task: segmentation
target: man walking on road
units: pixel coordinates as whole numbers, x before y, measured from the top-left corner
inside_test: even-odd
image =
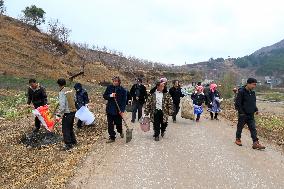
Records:
[[[174,113],[172,117],[173,118],[173,122],[176,123],[176,117],[179,111],[180,107],[180,99],[185,96],[182,94],[180,85],[178,80],[174,80],[173,83],[173,87],[169,89],[169,92],[172,98],[173,102]]]
[[[240,146],[242,146],[241,137],[242,131],[245,124],[247,124],[250,131],[253,142],[253,144],[252,148],[255,149],[262,150],[260,149],[265,149],[265,146],[261,145],[258,140],[257,136],[257,132],[255,122],[254,114],[258,114],[258,109],[256,105],[256,96],[254,91],[252,90],[256,87],[257,81],[257,80],[253,78],[249,78],[246,85],[240,89],[239,90],[236,99],[235,103],[235,107],[238,112],[238,121],[236,135],[236,139],[235,143]]]
[[[122,126],[122,118],[124,115],[127,99],[127,91],[121,86],[121,82],[120,77],[116,76],[112,79],[113,83],[113,84],[108,86],[105,91],[103,95],[104,99],[108,101],[107,104],[106,109],[108,126],[109,140],[106,142],[109,143],[115,142],[116,137],[116,133],[114,130],[114,125],[116,125],[116,129],[118,133],[120,133],[121,138],[125,137],[124,136]],[[119,110],[117,106],[117,104],[119,106]]]
[[[131,122],[134,123],[136,118],[137,111],[138,109],[138,119],[139,121],[142,116],[142,109],[146,99],[147,99],[147,93],[146,88],[142,83],[142,79],[140,78],[136,79],[137,83],[133,85],[130,91],[130,93],[132,100],[133,111],[132,112],[132,118]]]
[[[168,117],[172,115],[173,113],[172,103],[172,99],[169,93],[165,92],[164,88],[165,84],[164,83],[160,81],[156,83],[156,92],[155,92],[149,96],[146,105],[145,111],[145,115],[149,115],[150,114],[151,121],[153,122],[154,128],[154,133],[155,141],[159,141],[159,138],[160,132],[162,137],[164,137],[167,125]]]

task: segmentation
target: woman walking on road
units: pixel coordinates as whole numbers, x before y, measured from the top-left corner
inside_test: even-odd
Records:
[[[210,86],[210,90],[208,94],[207,99],[208,111],[210,112],[211,120],[219,120],[218,117],[218,113],[222,112],[221,111],[220,107],[220,103],[222,100],[219,91],[217,89],[217,84],[213,83]]]
[[[166,84],[160,81],[156,83],[156,91],[148,97],[148,99],[146,103],[145,114],[147,117],[150,113],[151,122],[153,122],[154,128],[154,135],[155,141],[159,141],[159,136],[161,133],[161,137],[164,137],[167,125],[168,117],[172,115],[173,114],[173,110],[172,108],[173,104],[172,99],[169,93],[164,90],[165,85]]]

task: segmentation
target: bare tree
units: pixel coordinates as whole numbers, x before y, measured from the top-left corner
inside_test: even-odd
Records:
[[[50,20],[48,23],[48,34],[54,39],[59,41],[63,43],[67,43],[69,38],[69,36],[71,32],[71,30],[67,28],[56,19],[57,20]]]

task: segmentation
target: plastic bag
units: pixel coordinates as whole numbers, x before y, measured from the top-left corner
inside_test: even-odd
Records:
[[[52,132],[54,129],[55,124],[55,120],[51,118],[53,117],[52,116],[49,110],[49,106],[47,105],[43,106],[41,106],[36,109],[35,109],[31,112],[39,119],[42,124],[48,131]]]
[[[90,125],[94,123],[95,119],[95,117],[93,113],[91,112],[90,111],[86,106],[83,106],[76,112],[75,117],[82,121],[84,124],[85,125]]]
[[[194,119],[193,108],[193,104],[191,99],[190,96],[186,96],[182,98],[181,101],[181,117],[186,119],[190,119],[192,120]]]
[[[150,118],[146,116],[145,118],[144,116],[139,120],[140,124],[140,127],[142,131],[147,132],[150,130]]]

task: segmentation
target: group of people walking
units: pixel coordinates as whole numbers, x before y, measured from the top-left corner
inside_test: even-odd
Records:
[[[173,85],[168,91],[167,86],[168,81],[165,77],[156,82],[154,86],[148,94],[141,78],[137,78],[135,84],[131,87],[130,92],[122,86],[120,77],[116,76],[112,78],[112,84],[107,87],[102,97],[107,101],[106,111],[109,139],[106,143],[111,143],[115,142],[118,133],[122,139],[124,135],[122,124],[122,120],[125,115],[127,102],[132,104],[132,113],[131,122],[135,123],[137,117],[139,121],[143,115],[143,107],[145,107],[144,112],[144,116],[149,116],[153,126],[154,134],[153,136],[155,141],[160,141],[160,136],[164,138],[170,115],[176,124],[177,119],[177,115],[180,109],[180,100],[186,95],[182,93],[180,84],[178,80],[173,80]],[[59,87],[59,110],[57,115],[62,117],[62,131],[66,150],[70,149],[77,143],[73,128],[75,112],[83,106],[86,106],[89,102],[88,94],[82,87],[80,83],[75,84],[74,89],[66,87],[66,79],[58,79],[57,83]],[[235,144],[242,146],[241,139],[242,128],[247,124],[251,133],[254,149],[265,149],[258,141],[254,117],[258,112],[256,105],[256,99],[254,89],[257,82],[254,78],[249,78],[246,85],[236,92],[235,105],[238,115],[238,120]],[[195,122],[199,122],[203,111],[203,104],[206,104],[210,113],[211,120],[219,120],[218,115],[221,111],[220,106],[222,99],[216,84],[213,83],[204,87],[199,82],[194,91],[190,96],[192,100],[194,113],[196,116]],[[28,104],[33,104],[35,108],[47,104],[47,96],[44,88],[37,84],[35,79],[29,80],[30,86],[28,93]],[[34,132],[38,132],[40,125],[39,121],[36,117]],[[82,121],[78,120],[77,125],[78,129],[82,127]],[[138,111],[138,116],[136,115]]]

